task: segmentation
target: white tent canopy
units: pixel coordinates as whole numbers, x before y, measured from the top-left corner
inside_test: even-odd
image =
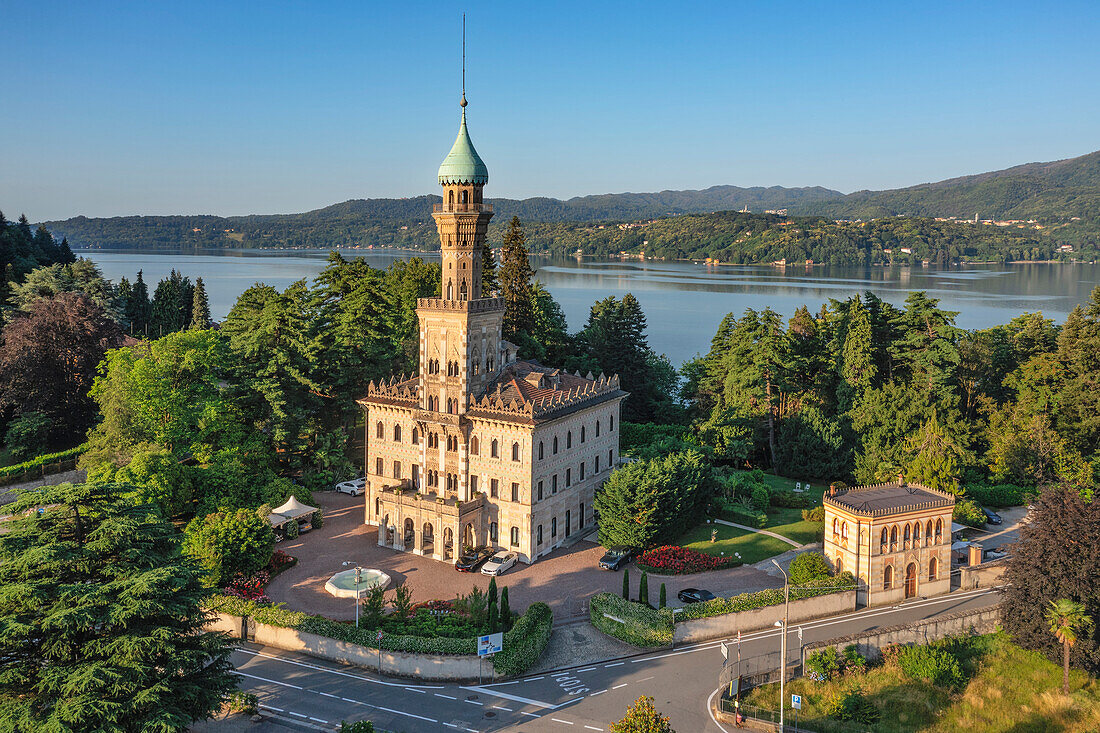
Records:
[[[310,516],[319,509],[306,505],[297,500],[295,496],[291,495],[289,499],[282,505],[272,510],[272,517],[277,514],[289,519],[299,519],[306,516]]]

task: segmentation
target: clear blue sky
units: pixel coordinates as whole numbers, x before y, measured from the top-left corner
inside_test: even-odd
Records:
[[[1076,156],[1100,148],[1100,8],[1093,2],[968,3],[726,2],[711,3],[478,2],[467,7],[469,125],[475,143],[490,168],[489,196],[573,195],[734,185],[820,185],[843,190],[897,187],[1027,162]],[[3,0],[4,36],[0,51],[4,96],[0,106],[0,209],[10,218],[24,212],[35,221],[78,215],[298,212],[354,198],[416,195],[435,191],[435,171],[457,133],[461,6],[455,3],[379,2],[174,2],[111,3]]]

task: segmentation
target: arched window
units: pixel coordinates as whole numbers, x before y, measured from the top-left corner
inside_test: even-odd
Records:
[[[921,524],[919,521],[914,524],[913,547],[920,547],[921,539],[921,531],[922,529]]]
[[[553,517],[551,523],[551,538],[555,538],[557,535],[557,517]]]
[[[512,526],[510,534],[510,544],[513,546],[519,546],[519,527]]]
[[[836,575],[840,575],[843,571],[843,565],[841,556],[837,555],[835,562],[835,571]]]
[[[491,522],[489,528],[489,538],[491,542],[496,543],[498,540],[498,522]]]
[[[838,536],[838,532],[839,522],[838,518],[834,517],[832,524],[832,532],[834,537]]]
[[[935,527],[935,544],[937,545],[941,544],[942,534],[942,519],[937,519]]]
[[[598,437],[600,436],[600,421],[598,418],[595,425],[595,436]]]
[[[536,535],[536,544],[540,546],[543,542],[543,528],[541,524],[537,526]]]
[[[518,442],[514,442],[512,446],[512,459],[515,463],[520,461],[520,446]]]
[[[926,546],[930,544],[932,540],[933,536],[933,525],[931,520],[929,519],[926,524],[925,541]]]
[[[384,476],[383,466],[384,466],[382,457],[378,457],[376,460],[376,475],[380,476]]]
[[[888,530],[884,527],[881,532],[880,547],[880,553],[886,553],[888,546]]]
[[[614,415],[609,416],[609,431],[614,431]]]
[[[566,447],[567,449],[571,449],[572,445],[572,435],[571,431],[567,431],[567,439],[566,443],[567,443]]]
[[[478,437],[474,436],[471,440],[470,447],[470,451],[472,455],[479,455],[479,441]]]
[[[448,203],[450,208],[453,208],[454,204],[454,191],[452,190],[448,192]]]
[[[541,461],[544,457],[544,442],[540,440],[538,450],[538,457]]]
[[[932,581],[936,580],[938,569],[938,559],[934,557],[930,559],[928,567],[928,580]]]
[[[911,529],[909,524],[905,524],[904,530],[903,545],[904,549],[909,549],[911,545]]]
[[[891,527],[890,536],[890,547],[891,551],[895,551],[897,548],[897,526],[895,525]]]
[[[582,425],[580,431],[580,442],[584,444],[586,436],[586,431],[585,426]]]
[[[493,439],[491,443],[491,458],[499,458],[499,445],[497,440]]]
[[[558,452],[558,439],[556,435],[553,439],[553,444],[552,451],[555,456]]]
[[[448,279],[447,290],[447,300],[453,300],[453,283]]]
[[[841,522],[841,536],[842,540],[846,541],[848,537],[848,533],[847,526],[846,522]]]
[[[393,478],[397,479],[401,478],[401,461],[393,461]]]
[[[893,582],[893,568],[891,565],[887,565],[884,570],[883,583],[883,589],[887,590],[891,589]]]
[[[468,297],[468,289],[466,279],[462,279],[460,286],[460,300],[466,301]]]
[[[412,444],[417,445],[419,444],[419,432],[418,428],[414,427],[412,431]]]
[[[394,442],[401,442],[402,434],[401,426],[395,423],[394,430]]]
[[[461,197],[460,203],[464,204],[468,204],[468,198],[469,194],[468,190],[462,190],[460,195]]]
[[[384,425],[380,420],[376,425],[376,437],[381,440],[384,436]]]

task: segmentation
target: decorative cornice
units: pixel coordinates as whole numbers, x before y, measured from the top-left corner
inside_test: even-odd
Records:
[[[880,484],[858,486],[840,490],[833,494],[826,492],[823,498],[823,503],[853,514],[868,517],[877,517],[927,509],[953,506],[956,500],[955,496],[947,492],[917,484],[880,483]],[[849,495],[867,491],[886,488],[893,489],[915,489],[935,495],[936,499],[895,506],[876,509],[865,508],[865,504],[861,505],[857,504],[858,498],[853,496],[844,502],[838,500]]]

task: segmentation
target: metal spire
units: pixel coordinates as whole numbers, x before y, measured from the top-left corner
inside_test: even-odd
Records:
[[[462,97],[460,105],[463,109],[468,105],[465,97],[465,18],[465,13],[463,13],[462,38]]]

